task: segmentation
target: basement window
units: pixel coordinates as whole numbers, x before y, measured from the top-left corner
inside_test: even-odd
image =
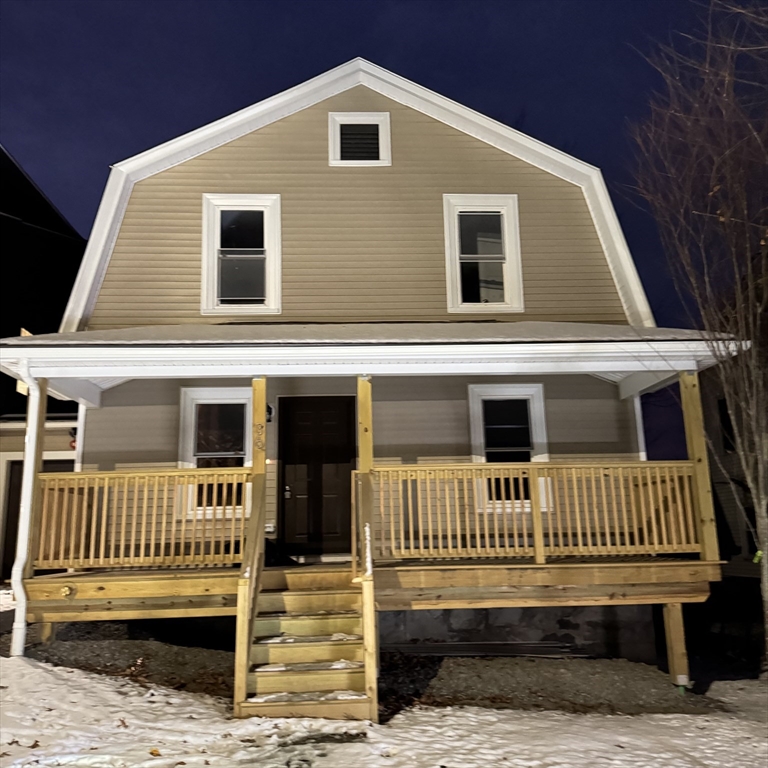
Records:
[[[251,314],[280,313],[280,269],[281,263],[280,195],[223,195],[204,194],[202,294],[201,314]]]
[[[517,195],[444,195],[444,219],[446,246],[446,265],[448,308],[450,312],[478,313],[489,312],[523,312],[523,293],[519,236]]]
[[[391,149],[389,113],[363,112],[355,113],[329,113],[329,165],[354,167],[391,166]]]

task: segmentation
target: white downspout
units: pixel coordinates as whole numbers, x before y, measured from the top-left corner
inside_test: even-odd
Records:
[[[21,378],[28,387],[28,405],[24,460],[22,476],[16,557],[12,568],[11,583],[16,604],[12,633],[11,656],[24,656],[27,625],[26,621],[27,599],[23,583],[29,549],[35,487],[41,454],[41,446],[45,417],[45,400],[47,392],[47,384],[46,380],[38,381],[30,373],[26,364],[21,372]]]
[[[633,396],[633,405],[636,434],[636,439],[639,459],[642,461],[647,461],[647,450],[644,426],[644,422],[642,409],[641,396],[638,394]]]

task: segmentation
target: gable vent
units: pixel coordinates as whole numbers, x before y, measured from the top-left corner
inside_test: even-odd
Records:
[[[380,160],[379,145],[379,124],[353,124],[340,124],[340,160],[345,161],[355,160],[376,161]]]

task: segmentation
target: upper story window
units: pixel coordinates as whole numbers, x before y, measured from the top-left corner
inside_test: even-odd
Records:
[[[280,312],[280,272],[281,268],[280,195],[248,195],[204,194],[202,289],[202,314],[274,314]]]
[[[444,195],[444,214],[448,308],[449,312],[512,312],[523,311],[523,291],[520,252],[517,195]]]
[[[391,166],[391,149],[389,113],[367,112],[350,112],[346,113],[329,113],[329,166]]]

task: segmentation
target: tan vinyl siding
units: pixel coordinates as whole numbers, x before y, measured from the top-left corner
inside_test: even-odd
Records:
[[[157,324],[226,322],[227,316],[200,316],[202,194],[207,193],[278,194],[282,195],[282,314],[253,316],[259,322],[470,320],[479,316],[447,313],[442,194],[518,194],[519,200],[525,313],[483,314],[478,318],[546,320],[619,323],[627,321],[581,189],[438,121],[360,86],[135,184],[108,269],[87,328],[98,329]],[[393,163],[391,167],[357,168],[328,167],[328,111],[369,111],[391,113]]]
[[[72,439],[69,433],[71,426],[62,427],[46,428],[43,437],[43,448],[44,452],[53,451],[59,452],[72,450],[70,444]],[[25,428],[0,428],[0,453],[23,453],[25,448]],[[77,416],[73,414],[73,422]]]
[[[632,401],[619,401],[616,386],[586,375],[537,377],[375,377],[373,381],[374,449],[376,460],[383,463],[419,463],[440,461],[471,461],[471,451],[467,397],[469,384],[543,382],[550,454],[552,461],[637,459]],[[104,470],[175,467],[178,460],[180,387],[185,386],[250,386],[247,380],[136,381],[119,386],[105,393],[103,408],[87,410],[84,449],[84,468]],[[280,397],[308,395],[355,395],[354,378],[322,378],[310,379],[276,378],[268,380],[268,402],[277,408],[275,418],[267,425],[267,522],[274,522],[277,515],[277,425]]]

